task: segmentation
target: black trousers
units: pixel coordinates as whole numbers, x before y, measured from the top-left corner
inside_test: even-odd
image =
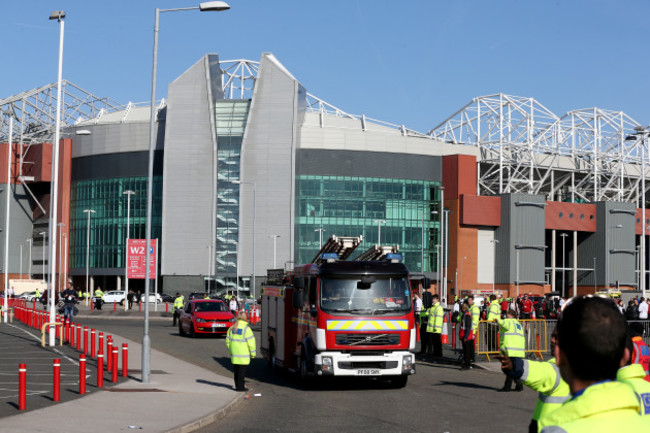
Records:
[[[426,330],[427,326],[427,322],[420,324],[420,335],[421,347],[420,354],[422,355],[431,354],[432,350],[430,335]]]
[[[173,326],[176,326],[177,319],[180,317],[180,309],[176,308],[175,307],[173,314]]]
[[[235,389],[238,391],[245,391],[245,376],[247,365],[243,365],[233,364],[234,374]]]
[[[512,387],[513,382],[515,382],[515,390],[519,390],[523,389],[523,385],[521,383],[517,382],[512,378],[511,377],[506,375],[506,377],[504,385],[504,389],[510,390]]]
[[[95,309],[100,310],[101,310],[102,306],[102,300],[100,299],[96,299],[95,304]]]
[[[474,354],[475,350],[474,345],[474,339],[469,340],[463,340],[463,366],[470,367],[473,359],[474,359]]]
[[[431,337],[433,350],[433,356],[436,357],[442,357],[442,349],[441,334],[439,333],[430,333]]]

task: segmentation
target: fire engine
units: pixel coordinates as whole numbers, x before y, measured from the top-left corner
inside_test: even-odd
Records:
[[[262,287],[262,310],[261,351],[271,368],[281,368],[299,373],[301,379],[306,380],[311,377],[350,376],[385,377],[396,387],[405,387],[409,375],[415,374],[415,350],[416,335],[408,269],[402,262],[398,246],[374,246],[353,260],[347,260],[361,242],[363,237],[338,237],[333,235],[324,245],[311,263],[295,267],[289,272],[269,273],[269,279]]]

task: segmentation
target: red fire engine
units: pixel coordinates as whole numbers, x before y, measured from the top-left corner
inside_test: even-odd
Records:
[[[272,368],[282,368],[298,372],[303,380],[311,376],[352,376],[387,377],[395,387],[405,387],[409,375],[415,374],[415,356],[411,351],[415,349],[416,336],[409,275],[396,246],[374,246],[354,260],[346,260],[362,241],[362,237],[342,237],[332,236],[310,264],[295,267],[292,272],[268,277],[273,280],[262,286],[262,311],[261,352]]]

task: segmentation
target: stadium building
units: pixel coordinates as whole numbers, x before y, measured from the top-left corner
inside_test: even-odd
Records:
[[[570,295],[608,289],[644,289],[647,273],[647,234],[650,218],[644,211],[646,190],[647,131],[624,113],[591,108],[558,116],[533,99],[500,94],[476,98],[426,133],[343,111],[315,96],[271,54],[265,53],[259,61],[221,61],[216,54],[207,54],[169,85],[167,100],[160,101],[156,111],[152,237],[160,242],[156,289],[166,293],[258,289],[268,270],[311,261],[327,236],[363,236],[362,251],[376,244],[397,245],[413,275],[430,276],[444,296],[498,291],[508,295],[557,291]],[[58,215],[54,234],[48,231],[56,84],[1,99],[0,172],[3,194],[10,193],[8,214],[6,200],[0,200],[0,220],[11,227],[0,236],[8,262],[9,280],[44,278],[49,262],[45,246],[54,235],[58,241],[57,287],[70,275],[78,288],[101,286],[104,290],[124,287],[126,239],[145,239],[149,143],[149,105],[123,104],[95,96],[65,81],[59,173]],[[130,279],[129,287],[142,291],[144,281]]]

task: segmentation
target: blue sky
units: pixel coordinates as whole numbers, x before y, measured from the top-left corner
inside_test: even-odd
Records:
[[[650,68],[650,0],[554,0],[495,0],[491,1],[467,0],[327,0],[228,0],[232,10],[224,12],[184,12],[161,14],[158,84],[158,97],[167,96],[167,84],[208,52],[219,53],[222,59],[244,58],[258,61],[262,52],[272,52],[311,93],[345,111],[399,124],[425,133],[477,96],[499,93],[532,97],[560,116],[569,110],[592,107],[621,110],[643,125],[650,124],[650,91],[646,83]],[[199,4],[189,0],[52,0],[4,1],[0,23],[4,42],[0,52],[0,99],[56,80],[59,25],[47,19],[51,11],[62,8],[66,13],[63,77],[90,92],[122,103],[147,101],[150,96],[154,8],[176,8]]]

